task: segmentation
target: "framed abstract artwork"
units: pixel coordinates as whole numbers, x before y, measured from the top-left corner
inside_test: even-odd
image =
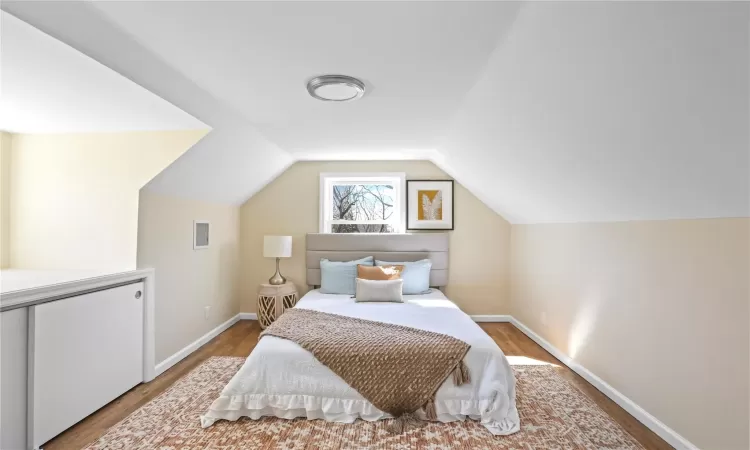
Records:
[[[407,215],[406,230],[454,230],[454,180],[406,180]]]

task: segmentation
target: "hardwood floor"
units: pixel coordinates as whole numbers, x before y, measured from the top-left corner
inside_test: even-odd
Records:
[[[99,438],[106,430],[161,393],[177,380],[211,356],[235,356],[246,357],[254,347],[261,329],[257,321],[240,321],[151,382],[137,386],[43,446],[43,450],[80,449]],[[575,385],[640,442],[646,449],[672,449],[669,445],[582,378],[569,369],[512,325],[507,323],[483,323],[479,325],[495,340],[507,356],[521,356],[558,365],[557,371],[567,380]]]

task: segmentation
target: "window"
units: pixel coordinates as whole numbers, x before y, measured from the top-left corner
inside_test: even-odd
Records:
[[[320,190],[320,233],[403,233],[405,178],[404,173],[362,173],[360,174],[321,174]]]

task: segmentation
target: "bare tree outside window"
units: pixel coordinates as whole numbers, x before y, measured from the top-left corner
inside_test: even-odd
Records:
[[[332,204],[333,220],[343,220],[353,222],[344,224],[332,224],[332,233],[387,233],[396,231],[390,223],[361,223],[376,221],[386,222],[392,217],[394,210],[394,186],[387,184],[337,184],[332,186]]]

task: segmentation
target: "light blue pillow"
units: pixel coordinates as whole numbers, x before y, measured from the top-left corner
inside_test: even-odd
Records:
[[[404,270],[401,275],[403,282],[403,295],[413,295],[424,294],[430,292],[430,273],[432,262],[428,259],[412,262],[390,262],[375,260],[376,266],[391,265],[404,265]]]
[[[356,291],[357,265],[360,264],[373,266],[373,257],[369,256],[355,261],[342,262],[330,261],[327,259],[320,259],[321,277],[321,281],[320,292],[330,294],[344,294],[355,295]]]

